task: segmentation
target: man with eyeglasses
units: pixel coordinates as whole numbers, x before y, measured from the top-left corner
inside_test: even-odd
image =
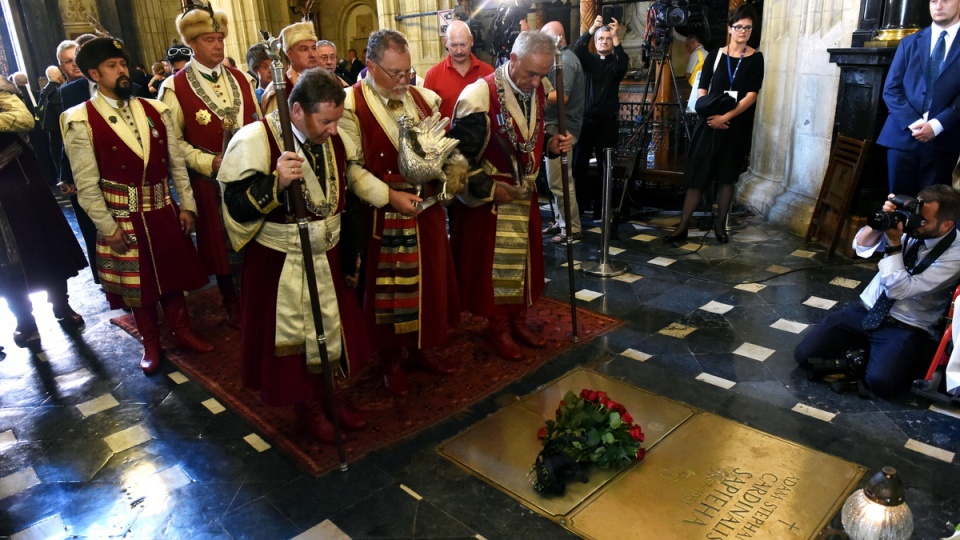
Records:
[[[438,203],[423,209],[416,204],[440,191],[438,181],[425,184],[418,197],[416,188],[401,176],[398,164],[400,136],[397,120],[402,116],[412,117],[415,122],[436,113],[441,99],[432,91],[410,85],[411,57],[408,43],[403,33],[390,29],[382,29],[371,34],[368,44],[367,75],[348,90],[340,129],[345,141],[350,141],[359,151],[347,170],[350,188],[362,201],[367,236],[364,261],[365,273],[362,277],[363,308],[372,342],[380,353],[385,388],[393,395],[406,395],[408,385],[402,366],[403,348],[408,349],[408,367],[424,369],[440,375],[455,371],[425,351],[446,341],[448,330],[459,323],[460,313],[444,210]]]
[[[198,211],[196,226],[197,246],[207,274],[215,276],[226,314],[226,322],[230,327],[240,328],[240,303],[232,273],[229,251],[220,212],[221,196],[216,177],[220,167],[226,142],[240,127],[258,119],[260,111],[252,85],[240,70],[224,66],[224,41],[228,32],[228,21],[225,12],[206,8],[194,8],[178,16],[176,23],[180,37],[193,51],[193,59],[182,69],[161,84],[159,99],[169,108],[177,129],[178,141],[187,166]]]
[[[332,42],[328,40],[317,41],[316,48],[316,53],[319,67],[329,71],[335,75],[340,81],[342,86],[345,88],[351,85],[337,74],[337,52],[336,45]]]
[[[440,108],[441,115],[446,118],[452,118],[454,106],[462,90],[468,85],[492,73],[494,68],[486,63],[479,60],[472,52],[474,41],[472,33],[468,25],[462,21],[456,19],[448,26],[445,38],[446,42],[447,57],[428,71],[424,79],[424,87],[434,91],[443,99]]]
[[[890,112],[876,141],[887,148],[888,178],[889,192],[914,196],[924,187],[934,184],[952,185],[952,174],[960,155],[960,48],[955,40],[960,23],[960,0],[931,0],[928,5],[933,24],[902,39],[897,49],[884,85],[883,98]]]
[[[301,72],[319,65],[316,48],[318,40],[312,22],[298,22],[285,27],[280,33],[280,37],[285,53],[289,60],[289,66],[285,73],[286,87],[288,91],[293,88]],[[274,86],[267,87],[261,99],[261,106],[265,116],[277,109]]]
[[[601,171],[605,165],[603,149],[617,146],[619,113],[619,86],[629,67],[629,59],[618,38],[619,23],[615,18],[607,25],[603,25],[603,17],[598,15],[591,26],[579,37],[573,49],[584,69],[586,91],[582,131],[574,153],[574,177],[578,179],[577,186],[578,207],[582,210],[592,208],[594,221],[600,220],[602,202],[600,177],[590,177],[588,173],[590,158],[595,154]],[[592,53],[588,50],[592,37],[597,53]]]
[[[59,158],[63,151],[63,146],[59,123],[59,116],[64,111],[60,91],[62,84],[54,87],[44,101],[44,94],[49,86],[41,93],[41,101],[46,103],[40,119],[42,128],[48,135],[51,158],[57,163],[57,176],[59,180]],[[72,40],[64,40],[58,46],[56,52],[59,68],[66,79],[63,83],[67,83],[83,78],[82,74],[76,64],[75,60],[77,43]]]

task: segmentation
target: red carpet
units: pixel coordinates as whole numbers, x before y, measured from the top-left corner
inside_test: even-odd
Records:
[[[541,329],[548,342],[547,348],[540,350],[524,348],[525,358],[519,362],[508,362],[496,355],[486,337],[486,320],[464,313],[463,322],[451,335],[447,345],[434,352],[438,357],[459,367],[458,373],[445,377],[424,373],[409,373],[410,394],[401,400],[384,395],[379,373],[372,368],[354,379],[346,393],[348,401],[365,415],[370,424],[365,431],[351,433],[345,447],[348,461],[354,461],[367,453],[403,439],[444,419],[482,399],[541,366],[550,358],[571,346],[569,305],[544,297],[528,314],[528,320],[534,328]],[[194,355],[175,348],[165,331],[163,343],[166,357],[182,372],[201,385],[227,407],[247,420],[273,445],[291,456],[306,471],[318,475],[336,468],[338,464],[335,447],[315,443],[297,430],[293,408],[271,408],[261,403],[257,392],[242,387],[240,379],[239,352],[239,332],[228,328],[223,322],[223,313],[217,289],[212,288],[188,297],[193,329],[196,333],[216,346],[217,350],[207,355]],[[579,337],[584,342],[617,326],[618,320],[580,308],[578,312]],[[138,336],[132,314],[111,320],[132,335]]]

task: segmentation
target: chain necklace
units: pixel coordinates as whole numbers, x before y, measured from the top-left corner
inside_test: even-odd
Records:
[[[232,129],[237,126],[237,119],[242,103],[240,96],[239,86],[228,71],[225,68],[220,79],[226,79],[231,90],[232,99],[233,106],[222,108],[212,101],[208,95],[201,87],[199,81],[193,68],[192,67],[186,70],[186,77],[193,91],[213,113],[221,119],[222,127],[226,130]]]
[[[334,174],[334,166],[331,157],[333,150],[325,145],[322,146],[324,151],[326,179],[317,178],[318,183],[325,180],[327,187],[327,202],[317,203],[312,198],[304,180],[301,177],[301,188],[306,208],[311,212],[325,219],[335,212],[339,203],[339,187]],[[282,129],[279,118],[279,111],[275,110],[266,117],[270,119],[270,126],[277,140],[282,140]],[[298,141],[305,154],[311,158],[312,171],[316,172],[316,156],[310,152]],[[328,230],[328,245],[330,245],[331,238]]]
[[[539,137],[539,131],[541,127],[539,122],[533,122],[533,128],[530,132],[530,136],[521,144],[518,139],[513,119],[505,100],[505,91],[509,83],[505,79],[504,72],[509,64],[504,64],[495,70],[494,77],[500,108],[500,112],[498,120],[500,125],[500,133],[506,134],[512,146],[521,156],[532,152]],[[534,165],[534,159],[528,159],[524,166],[526,174],[531,174]],[[529,99],[537,99],[534,94]],[[514,92],[511,86],[510,91]]]
[[[318,204],[313,200],[308,189],[305,181],[301,184],[306,208],[315,214],[320,216],[325,219],[333,213],[338,205],[339,190],[334,178],[333,165],[329,152],[325,143],[321,148],[323,153],[325,169],[326,174],[324,180],[317,176],[318,184],[322,181],[326,181],[326,202]],[[316,174],[317,168],[317,158],[315,154],[302,143],[300,143],[301,148],[306,156],[310,159],[313,170]]]

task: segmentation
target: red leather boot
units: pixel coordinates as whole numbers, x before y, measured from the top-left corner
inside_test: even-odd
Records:
[[[447,375],[457,372],[456,368],[443,362],[430,352],[418,349],[411,349],[407,363],[408,368],[416,369],[440,375]]]
[[[347,431],[359,431],[363,430],[367,427],[368,422],[361,412],[348,405],[342,396],[337,396],[335,400],[341,428]]]
[[[522,357],[522,351],[511,335],[510,321],[506,315],[496,315],[489,318],[489,329],[490,337],[498,354],[511,361],[519,361]]]
[[[398,347],[381,351],[380,355],[383,374],[384,386],[389,393],[397,397],[403,397],[407,395],[409,389],[406,376],[401,365],[401,351]]]
[[[132,309],[133,314],[137,325],[137,329],[141,336],[142,343],[144,347],[144,352],[139,364],[143,372],[148,375],[155,373],[158,370],[162,360],[162,351],[160,343],[160,333],[156,308],[155,304],[149,306]]]
[[[519,342],[530,347],[538,349],[545,348],[547,344],[545,338],[541,335],[533,331],[526,323],[526,309],[510,315],[510,326],[513,337]]]
[[[333,424],[320,410],[304,405],[297,405],[296,410],[298,422],[301,428],[309,434],[312,438],[321,443],[331,445],[336,444],[336,438]]]
[[[171,293],[161,296],[161,305],[168,323],[171,329],[175,343],[179,346],[197,353],[208,353],[214,350],[213,346],[197,337],[189,327],[189,317],[185,300],[182,293]]]

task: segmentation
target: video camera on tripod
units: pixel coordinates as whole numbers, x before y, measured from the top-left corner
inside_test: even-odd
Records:
[[[497,58],[496,65],[499,66],[509,58],[510,51],[520,32],[520,21],[526,18],[532,4],[532,0],[502,0],[490,28],[489,34],[491,47],[490,52]]]
[[[466,0],[458,0],[458,4],[454,9],[454,18],[467,24],[473,37],[474,44],[471,52],[475,54],[484,49],[486,45],[484,38],[484,30],[481,21],[471,16],[469,5]]]
[[[668,51],[672,38],[673,28],[685,26],[689,20],[690,8],[688,0],[656,0],[648,9],[646,33],[641,47],[644,65],[648,63],[651,56],[662,58]]]

